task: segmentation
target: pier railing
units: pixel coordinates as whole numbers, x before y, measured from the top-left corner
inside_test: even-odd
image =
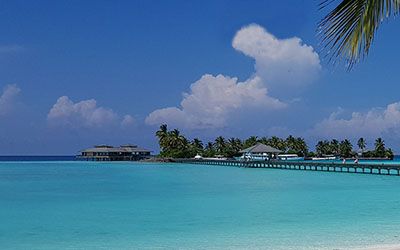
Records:
[[[197,159],[176,159],[176,162],[183,163],[192,164],[207,165],[228,166],[248,168],[267,168],[274,169],[297,170],[315,171],[336,172],[366,174],[391,175],[400,176],[400,164],[376,164],[354,163],[319,162],[311,161],[285,161],[281,160],[261,161],[239,161],[235,160]]]

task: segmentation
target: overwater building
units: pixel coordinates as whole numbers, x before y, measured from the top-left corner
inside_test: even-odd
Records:
[[[255,159],[260,160],[273,159],[277,158],[278,154],[283,152],[280,150],[272,147],[261,143],[257,143],[257,144],[248,148],[242,150],[239,152],[243,154],[242,159],[247,159],[247,160],[251,159],[253,160]]]
[[[97,145],[92,148],[90,148],[80,151],[80,153],[76,158],[80,160],[95,161],[134,161],[149,158],[151,151],[146,149],[141,148],[135,145],[128,144],[126,145],[122,145],[118,147],[114,147],[109,145]]]

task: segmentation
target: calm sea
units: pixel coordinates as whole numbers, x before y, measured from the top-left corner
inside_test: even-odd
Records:
[[[0,161],[0,249],[269,249],[273,250],[308,249],[346,249],[365,246],[400,243],[400,177],[265,169],[251,169],[216,166],[140,163],[106,163],[67,161]]]
[[[36,155],[32,156],[0,156],[0,162],[3,161],[73,161],[75,160],[75,156],[39,156]]]

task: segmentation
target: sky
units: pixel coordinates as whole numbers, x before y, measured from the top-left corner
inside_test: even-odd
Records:
[[[324,55],[317,36],[317,25],[327,10],[319,10],[317,1],[241,1],[237,0],[209,1],[31,1],[3,1],[0,6],[0,155],[71,155],[86,147],[101,143],[116,145],[132,143],[158,152],[157,140],[154,135],[160,124],[165,123],[171,128],[177,128],[189,138],[198,137],[206,142],[220,135],[227,137],[268,136],[275,135],[285,137],[290,134],[305,137],[312,150],[319,139],[351,139],[354,144],[359,137],[367,138],[367,148],[372,148],[375,137],[383,137],[387,145],[400,153],[400,87],[397,76],[400,38],[398,20],[390,20],[381,25],[368,57],[348,72],[344,64],[331,65]]]

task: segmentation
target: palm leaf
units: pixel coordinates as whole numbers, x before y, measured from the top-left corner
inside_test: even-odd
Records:
[[[345,58],[349,69],[361,59],[363,59],[368,53],[377,30],[382,21],[390,16],[399,14],[400,8],[400,0],[343,0],[321,20],[318,26],[321,43],[323,49],[330,61],[335,61]],[[330,5],[335,0],[323,0],[319,7],[323,9]]]

